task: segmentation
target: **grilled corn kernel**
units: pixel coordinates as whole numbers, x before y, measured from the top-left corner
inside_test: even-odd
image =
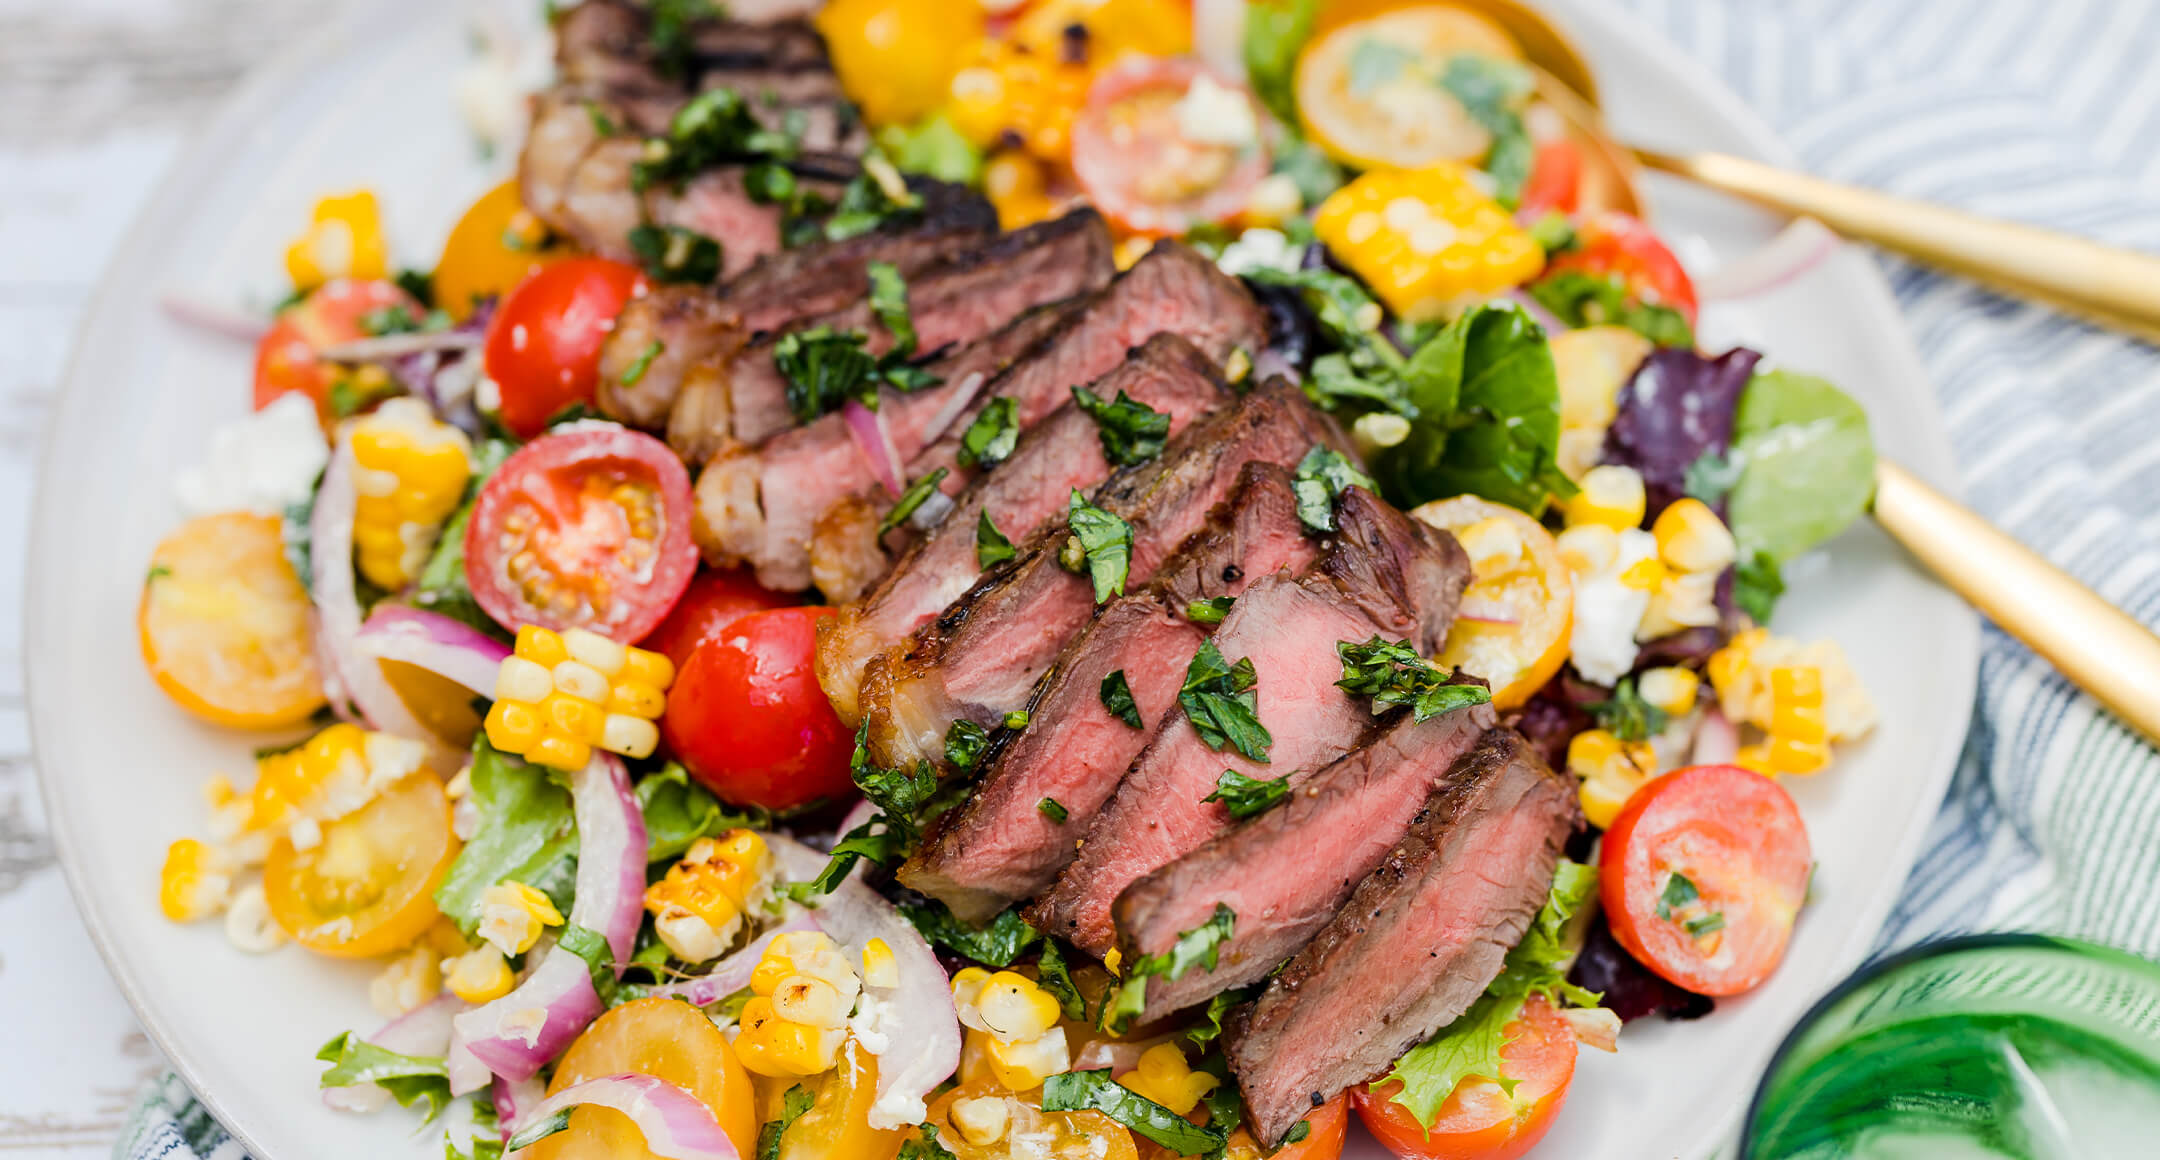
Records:
[[[387,1019],[394,1019],[429,1001],[443,989],[442,959],[435,949],[422,945],[412,947],[391,960],[369,984],[369,999],[376,1012]]]
[[[1750,724],[1767,732],[1774,730],[1775,702],[1774,672],[1781,667],[1803,667],[1816,669],[1827,742],[1835,743],[1864,736],[1873,727],[1878,712],[1835,641],[1805,644],[1789,638],[1777,637],[1760,627],[1743,631],[1709,659],[1705,669],[1725,713],[1737,723]]]
[[[1612,568],[1619,558],[1620,540],[1614,529],[1601,524],[1582,524],[1567,529],[1554,539],[1561,560],[1576,577],[1585,578],[1602,575]]]
[[[171,843],[160,876],[160,907],[166,917],[173,922],[191,922],[222,912],[231,900],[233,874],[237,868],[230,857],[217,848],[192,838],[184,838]]]
[[[1271,228],[1279,226],[1300,213],[1304,207],[1302,194],[1295,180],[1287,174],[1278,173],[1269,176],[1256,184],[1239,216],[1239,223],[1247,228]]]
[[[829,937],[819,931],[784,933],[770,943],[752,973],[751,988],[754,994],[770,998],[789,977],[798,975],[821,979],[834,987],[850,1009],[860,992],[860,981],[845,956]]]
[[[1178,1047],[1171,1043],[1163,1043],[1150,1048],[1141,1055],[1134,1069],[1116,1079],[1122,1086],[1183,1116],[1190,1114],[1202,1098],[1219,1086],[1220,1081],[1213,1075],[1192,1070]]]
[[[623,645],[579,628],[561,634],[529,624],[518,631],[514,650],[498,671],[494,701],[483,724],[491,745],[499,751],[518,754],[535,763],[572,771],[585,765],[595,747],[635,759],[651,755],[658,743],[656,720],[665,707],[664,692],[674,678],[673,664],[663,655]]]
[[[391,399],[353,424],[350,435],[357,492],[353,535],[358,568],[369,581],[391,590],[401,589],[417,577],[433,549],[441,528],[461,501],[470,475],[471,445],[464,432],[435,418],[430,407],[419,399],[404,397]]]
[[[1048,1032],[1031,1040],[1007,1042],[981,1030],[971,1030],[970,1034],[978,1037],[982,1051],[999,1083],[1012,1091],[1028,1091],[1040,1086],[1052,1075],[1061,1074],[1071,1069],[1070,1051],[1064,1027],[1055,1027]]]
[[[1646,499],[1645,485],[1641,474],[1633,468],[1619,465],[1604,465],[1592,468],[1581,477],[1577,494],[1567,501],[1563,515],[1568,526],[1601,525],[1617,531],[1639,526],[1645,513]]]
[[[1767,762],[1773,771],[1783,774],[1809,774],[1820,770],[1829,763],[1828,737],[1820,670],[1812,666],[1787,666],[1774,667],[1770,674],[1772,711],[1767,730]]]
[[[1608,829],[1627,799],[1656,773],[1657,757],[1649,742],[1624,742],[1607,729],[1590,729],[1578,734],[1571,740],[1567,755],[1568,771],[1582,781],[1580,797],[1586,815],[1593,825]]]
[[[957,129],[980,147],[989,147],[1009,137],[1037,159],[1060,164],[1069,159],[1072,126],[1084,102],[1094,73],[1085,64],[1065,60],[1061,52],[1033,53],[1004,38],[985,38],[973,45],[949,84],[946,114]]]
[[[717,838],[700,838],[659,882],[650,885],[645,896],[645,907],[656,916],[656,931],[675,956],[689,962],[705,962],[724,952],[742,927],[744,914],[764,898],[771,861],[769,850],[759,834],[740,828]]]
[[[1666,581],[1670,573],[1661,560],[1653,556],[1636,560],[1625,568],[1619,575],[1619,580],[1624,586],[1640,591],[1655,591]]]
[[[1417,171],[1370,171],[1333,193],[1318,207],[1312,224],[1319,239],[1401,316],[1413,322],[1445,317],[1467,302],[1499,293],[1527,281],[1542,267],[1545,254],[1499,203],[1479,189],[1460,165],[1440,164]]]
[[[1658,579],[1637,631],[1637,640],[1654,640],[1689,628],[1714,625],[1721,621],[1722,615],[1716,606],[1715,595],[1718,572],[1671,573],[1667,572]],[[1660,564],[1653,560],[1645,563]]]
[[[1692,497],[1685,497],[1667,506],[1659,515],[1651,530],[1657,540],[1661,559],[1674,570],[1688,573],[1721,572],[1736,560],[1737,550],[1732,533],[1709,506]]]
[[[882,938],[871,938],[865,945],[862,955],[862,981],[866,986],[882,988],[896,987],[900,982],[896,959],[890,947]]]
[[[756,1074],[775,1078],[797,1078],[816,1075],[833,1067],[846,1032],[842,1029],[815,1027],[781,1018],[770,997],[759,995],[750,999],[740,1013],[734,1051],[745,1068]]]
[[[839,991],[825,980],[796,974],[787,978],[778,985],[770,998],[776,1015],[788,1021],[825,1029],[845,1027],[848,1013],[842,1005]]]
[[[314,205],[308,229],[285,250],[286,268],[296,290],[309,290],[333,278],[377,279],[386,276],[388,260],[379,207],[373,193],[363,189],[349,194],[322,198]]]
[[[514,881],[504,881],[489,887],[482,894],[481,918],[476,931],[479,938],[493,946],[506,956],[522,954],[531,949],[545,928],[564,925],[564,917],[546,895],[529,885]]]
[[[951,1124],[965,1140],[979,1147],[994,1145],[1005,1137],[1011,1120],[1007,1099],[999,1096],[963,1097],[955,1100],[948,1111]]]
[[[1033,980],[1016,972],[1001,970],[984,982],[973,1005],[977,1022],[969,1023],[1006,1042],[1033,1040],[1057,1024],[1060,1012],[1059,1002]]]
[[[445,987],[458,998],[469,1003],[485,1003],[501,997],[509,992],[514,984],[514,976],[502,953],[493,946],[483,946],[445,963]]]
[[[1660,667],[1643,671],[1637,679],[1636,689],[1641,698],[1650,705],[1673,717],[1683,716],[1693,710],[1697,702],[1701,679],[1691,670],[1679,667]]]

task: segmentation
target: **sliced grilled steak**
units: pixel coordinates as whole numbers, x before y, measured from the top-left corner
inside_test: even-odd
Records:
[[[908,300],[920,347],[926,352],[983,338],[1030,310],[1103,285],[1114,270],[1109,235],[1099,216],[1087,211],[999,236],[929,267],[908,282]],[[797,424],[787,401],[787,383],[772,357],[779,336],[769,335],[746,345],[718,367],[726,403],[727,433],[734,441],[755,444]],[[789,330],[823,326],[866,334],[871,353],[883,353],[892,339],[865,302],[791,324]],[[700,401],[709,416],[720,409],[712,401]]]
[[[1442,641],[1470,577],[1469,561],[1450,535],[1409,518],[1361,489],[1351,489],[1338,505],[1339,530],[1306,576],[1262,579],[1232,607],[1213,639],[1225,660],[1251,659],[1257,678],[1258,717],[1274,738],[1264,764],[1231,749],[1210,749],[1182,711],[1167,717],[1107,805],[1092,819],[1081,850],[1053,889],[1029,910],[1036,928],[1058,934],[1100,957],[1113,945],[1111,907],[1121,892],[1136,880],[1197,848],[1232,825],[1223,805],[1206,801],[1225,768],[1253,778],[1287,778],[1300,790],[1317,770],[1354,748],[1370,727],[1369,707],[1335,686],[1342,673],[1337,641],[1365,641],[1375,634],[1409,641],[1422,653],[1433,653]]]
[[[1220,273],[1207,258],[1177,243],[1160,243],[1097,298],[1084,313],[1033,356],[1014,365],[1004,377],[985,386],[967,412],[950,425],[945,436],[908,462],[907,474],[913,478],[943,466],[958,473],[959,438],[979,410],[995,397],[1012,398],[1023,426],[1064,403],[1072,386],[1093,381],[1123,358],[1126,350],[1156,333],[1176,333],[1188,339],[1219,363],[1237,348],[1256,349],[1265,337],[1265,316],[1237,281]],[[888,566],[888,556],[880,547],[874,529],[890,498],[866,489],[820,517],[809,550],[810,567],[820,589],[833,601],[857,598]]]
[[[1104,456],[1100,427],[1070,401],[1025,432],[1009,459],[958,492],[955,509],[898,564],[866,598],[847,607],[821,634],[818,668],[827,693],[845,720],[858,711],[858,676],[870,660],[905,640],[970,589],[981,573],[975,556],[978,521],[984,513],[1013,542],[1022,543],[1048,524],[1061,526],[1073,490],[1091,491],[1115,470]],[[1101,397],[1114,398],[1121,392],[1171,417],[1173,438],[1197,417],[1230,403],[1232,395],[1217,377],[1213,362],[1190,344],[1173,335],[1157,335],[1092,387]]]
[[[1113,908],[1119,949],[1126,962],[1168,950],[1183,932],[1203,926],[1220,902],[1238,915],[1231,938],[1219,947],[1217,968],[1149,982],[1139,1022],[1147,1022],[1260,979],[1303,946],[1335,914],[1357,884],[1378,865],[1405,832],[1424,799],[1447,780],[1451,768],[1498,719],[1488,703],[1455,710],[1419,723],[1405,711],[1373,730],[1360,747],[1312,775],[1280,805],[1139,879],[1121,894]]]
[[[1251,1007],[1234,1018],[1225,1045],[1256,1137],[1273,1145],[1317,1103],[1381,1073],[1410,1048],[1459,1016],[1490,984],[1546,897],[1563,844],[1581,819],[1574,791],[1512,729],[1490,731],[1429,798],[1396,848],[1352,893],[1347,903],[1271,982]]]
[[[1061,648],[1088,622],[1095,608],[1090,580],[1061,566],[1058,557],[1067,535],[1051,527],[906,642],[866,666],[857,708],[868,723],[868,742],[880,765],[911,765],[919,759],[942,760],[941,741],[952,721],[963,717],[987,728],[1023,706]],[[1204,523],[1211,508],[1228,496],[1245,462],[1293,463],[1317,441],[1341,442],[1340,432],[1292,386],[1272,381],[1181,435],[1155,460],[1123,470],[1097,490],[1093,502],[1130,523],[1133,539],[1127,588],[1141,587],[1169,554]]]
[[[912,177],[908,187],[922,198],[921,213],[901,227],[881,229],[837,241],[820,241],[768,255],[722,287],[720,292],[749,334],[781,330],[794,321],[837,310],[863,299],[869,290],[866,268],[871,261],[891,262],[905,278],[912,278],[947,257],[999,232],[995,209],[980,195],[964,186]]]
[[[1064,652],[1029,706],[1030,723],[991,757],[978,787],[962,806],[944,814],[899,875],[904,884],[945,902],[962,920],[977,924],[1048,887],[1074,854],[1076,842],[1177,697],[1188,659],[1212,628],[1187,618],[1191,601],[1241,594],[1254,579],[1282,571],[1301,572],[1317,553],[1317,543],[1302,533],[1288,471],[1274,464],[1247,463],[1233,496],[1158,571],[1147,591],[1113,601]],[[1141,722],[1136,728],[1108,712],[1102,698],[1103,682],[1121,672]],[[1063,821],[1044,813],[1046,799],[1063,807]]]

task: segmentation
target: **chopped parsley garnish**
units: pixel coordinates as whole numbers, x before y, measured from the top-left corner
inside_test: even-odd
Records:
[[[624,387],[630,387],[636,385],[648,371],[652,362],[666,349],[662,340],[654,339],[646,347],[632,364],[624,371],[619,380]]]
[[[815,1105],[815,1094],[799,1084],[788,1088],[783,1097],[781,1114],[777,1119],[762,1125],[757,1143],[756,1160],[778,1160],[784,1133]]]
[[[928,942],[959,956],[993,968],[1005,968],[1041,940],[1042,936],[1022,919],[1016,910],[1007,908],[984,926],[972,926],[955,917],[943,903],[932,900],[904,901],[898,904],[903,915]]]
[[[1494,179],[1496,199],[1512,210],[1529,175],[1534,149],[1518,109],[1536,84],[1529,71],[1520,65],[1498,58],[1466,53],[1450,58],[1438,79],[1441,87],[1457,99],[1476,121],[1491,134],[1492,143],[1479,166]]]
[[[648,40],[653,52],[656,67],[663,76],[677,78],[684,77],[694,48],[692,26],[701,19],[717,19],[722,14],[712,0],[652,0],[649,6],[650,19]]]
[[[866,266],[870,287],[869,304],[874,314],[893,338],[892,350],[906,357],[916,351],[917,334],[913,325],[906,284],[895,265],[889,262],[873,261]]]
[[[1218,777],[1216,790],[1201,800],[1221,803],[1233,819],[1245,820],[1266,812],[1283,803],[1290,789],[1287,777],[1272,779],[1254,779],[1226,767]]]
[[[1683,929],[1690,935],[1699,938],[1723,929],[1726,924],[1725,916],[1719,911],[1712,911],[1687,919],[1682,924]]]
[[[1343,493],[1354,486],[1375,490],[1375,482],[1338,451],[1323,444],[1316,444],[1298,463],[1293,484],[1293,492],[1300,521],[1309,529],[1320,532],[1331,532],[1337,529],[1334,507]]]
[[[1096,422],[1106,459],[1115,466],[1126,466],[1142,462],[1159,455],[1167,438],[1170,424],[1169,416],[1133,399],[1121,389],[1115,401],[1106,401],[1086,387],[1073,387],[1072,392],[1076,404]]]
[[[850,399],[874,410],[878,407],[880,385],[889,385],[901,391],[916,391],[940,382],[936,376],[906,361],[908,353],[896,348],[879,357],[867,351],[865,336],[859,332],[838,332],[825,325],[783,335],[773,346],[774,363],[786,381],[786,394],[791,410],[799,422],[807,423],[828,412],[841,409]]]
[[[1664,731],[1669,723],[1669,714],[1646,701],[1639,695],[1634,678],[1623,678],[1614,688],[1611,699],[1585,705],[1600,727],[1606,729],[1623,742],[1640,742]]]
[[[1203,1049],[1220,1037],[1224,1029],[1223,1022],[1230,1009],[1257,996],[1264,986],[1261,982],[1249,986],[1223,991],[1211,997],[1201,1017],[1183,1032],[1183,1037],[1197,1049]]]
[[[647,273],[657,283],[710,283],[717,280],[722,266],[723,251],[719,241],[686,227],[643,224],[632,229],[627,237],[628,244]]]
[[[962,466],[990,468],[1004,461],[1014,451],[1020,432],[1016,401],[1009,397],[999,396],[990,400],[975,417],[963,434],[957,457]]]
[[[1063,950],[1056,939],[1045,937],[1038,965],[1040,985],[1056,997],[1066,1017],[1078,1021],[1087,1018],[1087,1004],[1074,981],[1066,964]]]
[[[1046,796],[1039,800],[1036,807],[1042,815],[1057,823],[1063,823],[1069,819],[1069,811],[1054,798]]]
[[[937,775],[927,759],[919,761],[913,769],[880,767],[871,762],[867,742],[867,722],[858,733],[850,764],[851,778],[867,799],[888,815],[911,817],[927,803],[938,787]]]
[[[1189,601],[1186,610],[1186,618],[1195,624],[1220,624],[1234,604],[1235,597],[1225,596]]]
[[[1117,994],[1104,1011],[1105,1027],[1118,1030],[1144,1009],[1147,979],[1159,976],[1173,982],[1197,966],[1211,972],[1218,966],[1220,947],[1234,934],[1236,915],[1227,905],[1217,902],[1209,919],[1198,927],[1182,932],[1168,949],[1158,953],[1136,957],[1126,965]]]
[[[1597,274],[1572,269],[1556,272],[1529,285],[1529,295],[1572,328],[1612,323],[1634,330],[1657,345],[1692,349],[1693,333],[1684,316],[1672,308],[1639,301],[1619,274]]]
[[[1736,606],[1759,624],[1769,623],[1777,601],[1786,589],[1777,560],[1766,552],[1756,550],[1740,561],[1735,569],[1733,596]]]
[[[1045,1111],[1097,1111],[1143,1137],[1182,1155],[1191,1156],[1221,1150],[1228,1135],[1225,1128],[1197,1126],[1171,1109],[1141,1096],[1115,1081],[1109,1068],[1090,1071],[1068,1072],[1047,1077],[1043,1086],[1041,1107]]]
[[[1250,760],[1266,764],[1273,737],[1257,717],[1257,677],[1250,657],[1240,659],[1235,665],[1228,663],[1212,639],[1203,644],[1190,663],[1178,700],[1200,739],[1215,751],[1231,746]]]
[[[920,1138],[904,1142],[894,1160],[958,1160],[955,1154],[938,1141],[938,1127],[926,1122],[919,1125]]]
[[[1078,489],[1071,491],[1068,510],[1068,525],[1072,534],[1060,556],[1060,563],[1072,572],[1086,571],[1091,579],[1095,601],[1099,604],[1125,591],[1133,543],[1132,529],[1125,520],[1089,502]]]
[[[1700,901],[1700,892],[1690,878],[1681,873],[1673,872],[1662,889],[1655,910],[1656,916],[1661,919],[1673,920],[1676,912]]]
[[[1411,706],[1418,722],[1458,708],[1490,702],[1490,690],[1476,684],[1453,684],[1406,641],[1389,643],[1377,634],[1363,644],[1340,640],[1336,646],[1343,663],[1343,677],[1335,684],[1351,694],[1371,696],[1375,714],[1397,705]]]
[[[1283,1146],[1287,1146],[1302,1142],[1309,1136],[1311,1129],[1309,1120],[1300,1119],[1286,1133],[1282,1142]]]
[[[976,551],[979,568],[983,570],[1016,557],[1017,551],[1013,544],[996,527],[986,509],[979,513],[976,535]]]
[[[1031,714],[1026,709],[1010,711],[1003,717],[1003,723],[1006,729],[1016,730],[1025,728],[1031,720]]]
[[[793,156],[797,146],[787,135],[760,127],[747,101],[730,88],[714,88],[698,94],[675,113],[665,136],[647,139],[643,154],[631,167],[632,190],[640,193],[661,182],[679,184],[725,161],[784,159]]]
[[[916,512],[937,489],[938,485],[949,473],[949,469],[941,466],[911,482],[898,498],[894,506],[880,522],[877,529],[880,535],[892,531]]]
[[[612,137],[619,131],[619,127],[610,115],[595,102],[588,100],[582,103],[595,134],[601,137]]]
[[[1104,708],[1113,716],[1135,729],[1143,728],[1143,723],[1124,671],[1120,669],[1112,672],[1103,679],[1100,685],[1099,695]]]
[[[975,767],[987,747],[989,739],[988,731],[976,723],[966,720],[955,720],[946,733],[944,744],[944,755],[947,763],[957,770],[967,771]]]

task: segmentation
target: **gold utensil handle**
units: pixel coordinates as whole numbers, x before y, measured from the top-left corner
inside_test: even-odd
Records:
[[[1712,153],[1676,155],[1638,148],[1633,151],[1640,163],[1790,213],[1814,218],[1845,237],[1868,242],[1956,272],[2014,294],[2035,299],[2160,345],[2160,258],[2102,245],[2085,239],[1827,181],[1742,158]]]
[[[1948,585],[2013,636],[2022,641],[2147,738],[2160,744],[2160,637],[2065,572],[1895,464],[1879,460],[1873,512],[1878,523]]]

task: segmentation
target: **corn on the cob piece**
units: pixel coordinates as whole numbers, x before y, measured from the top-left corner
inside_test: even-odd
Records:
[[[1183,1116],[1189,1115],[1202,1099],[1221,1083],[1215,1076],[1203,1071],[1195,1071],[1188,1066],[1180,1049],[1173,1043],[1162,1043],[1150,1048],[1141,1055],[1134,1069],[1117,1078],[1117,1082],[1128,1089]]]
[[[321,198],[314,206],[309,227],[285,252],[286,269],[296,290],[306,291],[337,277],[378,280],[388,274],[388,257],[379,208],[374,193],[364,189],[352,193]]]
[[[665,691],[675,677],[672,663],[662,654],[620,644],[581,628],[561,633],[529,624],[518,630],[514,653],[502,663],[485,727],[490,744],[497,750],[525,757],[528,761],[564,770],[583,768],[595,747],[635,759],[650,755],[658,742],[657,720],[665,708]]]
[[[1533,277],[1543,265],[1544,252],[1497,201],[1480,190],[1461,166],[1443,163],[1417,171],[1370,171],[1330,195],[1319,207],[1312,222],[1317,236],[1400,316],[1415,321],[1446,317],[1468,303],[1505,291]]]
[[[426,403],[410,397],[393,398],[353,424],[349,437],[356,468],[356,505],[353,537],[359,571],[371,582],[390,591],[403,588],[419,575],[443,526],[462,499],[471,471],[471,444],[464,432],[436,419]]]
[[[831,1069],[847,1032],[846,1021],[860,995],[861,981],[830,937],[815,931],[790,932],[773,939],[753,970],[750,999],[741,1012],[735,1050],[745,1067],[758,1074],[774,1077],[804,1077]]]
[[[742,928],[745,914],[763,898],[771,865],[770,853],[763,839],[753,831],[739,828],[716,838],[699,838],[680,861],[646,891],[645,906],[655,917],[655,931],[674,956],[692,964],[710,961],[726,951]]]

